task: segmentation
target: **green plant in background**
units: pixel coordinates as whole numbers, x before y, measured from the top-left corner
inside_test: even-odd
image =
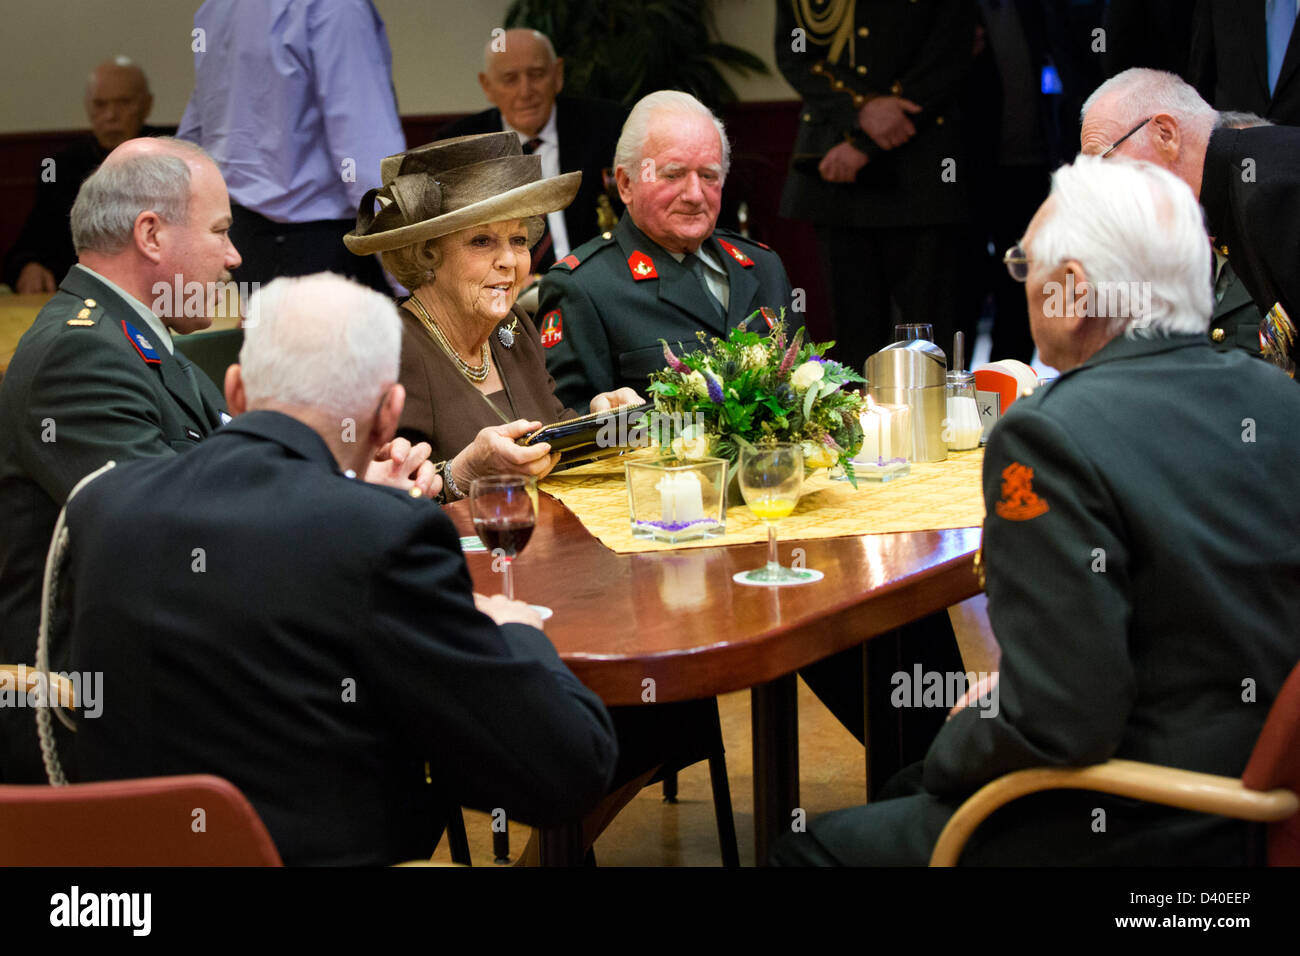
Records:
[[[661,447],[680,457],[695,458],[712,455],[730,460],[733,473],[742,447],[783,442],[801,442],[807,468],[843,466],[847,477],[856,484],[851,460],[862,447],[863,433],[860,421],[863,399],[843,386],[865,382],[861,376],[824,356],[833,343],[803,343],[803,328],[787,343],[783,310],[768,337],[747,330],[746,325],[761,313],[754,313],[724,341],[697,333],[703,348],[680,356],[664,341],[665,370],[651,374],[648,390],[653,397],[657,421],[664,423],[699,422],[676,435],[653,435]]]
[[[646,94],[661,89],[680,89],[691,93],[714,110],[738,97],[719,67],[727,67],[742,75],[770,72],[762,60],[747,50],[711,39],[715,34],[711,4],[706,0],[515,0],[506,13],[505,27],[528,27],[546,33],[565,62],[565,92],[576,95],[618,100],[629,107]]]

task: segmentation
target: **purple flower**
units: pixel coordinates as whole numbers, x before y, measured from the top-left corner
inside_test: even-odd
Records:
[[[714,376],[706,373],[705,376],[709,398],[713,403],[721,405],[724,401],[723,391],[721,382]]]
[[[669,367],[675,372],[682,374],[686,374],[688,370],[686,366],[676,357],[669,347],[665,340],[660,340],[663,344],[663,351],[665,359]]]

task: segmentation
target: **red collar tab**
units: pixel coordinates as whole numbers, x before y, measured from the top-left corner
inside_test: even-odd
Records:
[[[735,246],[722,239],[717,239],[719,245],[743,267],[748,269],[754,265],[753,260]]]
[[[561,266],[565,266],[571,271],[577,268],[580,263],[574,254],[569,254],[557,261],[554,265]]]
[[[634,279],[638,281],[659,277],[653,261],[648,255],[640,251],[635,251],[626,261]]]

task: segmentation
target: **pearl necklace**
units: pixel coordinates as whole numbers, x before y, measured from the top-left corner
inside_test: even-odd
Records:
[[[476,385],[485,382],[490,372],[490,349],[486,342],[482,345],[480,357],[481,362],[480,366],[473,366],[463,360],[417,297],[413,294],[408,301],[412,303],[422,323],[443,350],[453,361],[464,376]]]

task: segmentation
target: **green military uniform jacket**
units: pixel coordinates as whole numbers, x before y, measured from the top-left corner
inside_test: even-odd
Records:
[[[965,798],[1001,775],[1026,768],[1079,766],[1120,758],[1239,777],[1279,689],[1300,656],[1300,501],[1291,484],[1300,455],[1300,394],[1284,372],[1237,349],[1218,353],[1202,335],[1114,340],[1079,367],[1013,405],[990,433],[984,460],[985,525],[983,550],[990,619],[1002,651],[996,707],[962,709],[942,727],[924,761],[918,788],[904,796],[892,781],[879,802],[811,822],[809,831],[843,863],[924,865],[945,822]],[[962,859],[965,863],[1054,864],[1240,865],[1258,861],[1251,824],[1085,792],[1060,791],[1022,798],[999,811],[976,831]]]
[[[723,338],[757,309],[769,309],[774,316],[786,308],[786,325],[792,330],[803,325],[801,314],[792,311],[792,288],[779,256],[767,246],[720,228],[705,242],[712,256],[727,269],[729,304],[725,320],[694,274],[641,232],[626,214],[614,230],[581,246],[546,273],[541,284],[537,323],[558,398],[569,408],[586,408],[592,396],[627,385],[648,399],[649,374],[666,366],[660,339],[689,352],[699,347],[696,331]],[[769,326],[760,323],[754,331],[763,331]]]
[[[0,528],[0,662],[32,664],[35,654],[42,572],[56,517],[73,485],[106,462],[165,456],[193,447],[221,424],[226,411],[221,392],[199,369],[193,373],[199,396],[186,373],[131,305],[93,275],[75,266],[18,344],[0,388]],[[14,758],[13,724],[6,721],[0,733],[12,739],[0,756],[0,776],[13,781],[22,770],[22,757]],[[22,731],[36,741],[30,711],[21,711]],[[36,762],[37,781],[45,779]]]
[[[778,0],[775,48],[778,69],[803,100],[790,170],[781,200],[780,215],[821,225],[885,228],[960,223],[969,220],[967,184],[972,172],[964,168],[959,109],[972,57],[976,18],[972,0],[860,0],[848,7],[842,21],[822,23],[808,15],[816,10],[810,0]],[[892,95],[912,100],[924,109],[910,117],[918,132],[909,142],[886,152],[859,125],[858,112],[871,98]],[[828,183],[818,174],[818,163],[832,147],[847,140],[870,157],[853,184]]]

